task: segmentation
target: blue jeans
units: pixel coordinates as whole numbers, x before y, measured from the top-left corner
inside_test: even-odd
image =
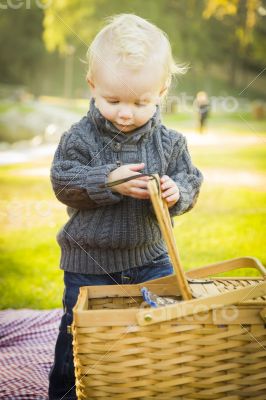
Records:
[[[167,254],[163,254],[148,264],[141,267],[131,268],[121,272],[101,275],[82,274],[78,273],[64,272],[64,280],[65,286],[63,298],[63,303],[64,311],[59,328],[59,334],[56,342],[54,363],[49,374],[49,400],[76,400],[75,383],[72,342],[72,335],[67,332],[67,326],[71,325],[73,317],[72,310],[77,301],[80,286],[110,285],[119,284],[135,284],[173,274],[173,268]]]

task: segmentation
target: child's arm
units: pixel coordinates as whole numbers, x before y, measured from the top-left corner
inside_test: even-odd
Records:
[[[79,209],[88,209],[118,203],[122,198],[121,194],[112,192],[109,188],[99,188],[99,185],[107,183],[110,172],[118,167],[116,164],[110,164],[93,167],[91,167],[89,161],[80,162],[80,155],[78,151],[75,147],[75,136],[71,133],[65,133],[62,136],[54,157],[51,169],[50,176],[54,192],[58,200],[68,206]]]
[[[177,201],[173,201],[174,204],[169,210],[171,216],[181,215],[193,208],[196,202],[200,189],[203,180],[203,176],[199,170],[193,165],[191,159],[187,146],[186,138],[182,136],[179,141],[175,144],[169,165],[166,173],[176,185],[178,189],[177,192],[173,191],[173,200],[176,192]],[[163,179],[162,185],[165,184],[166,179]]]

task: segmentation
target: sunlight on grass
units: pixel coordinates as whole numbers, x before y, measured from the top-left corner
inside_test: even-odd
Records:
[[[2,196],[1,205],[1,222],[2,230],[0,236],[0,262],[1,268],[0,289],[2,294],[0,304],[0,308],[18,308],[27,307],[43,309],[57,307],[61,305],[63,283],[62,282],[62,274],[58,267],[59,263],[60,251],[56,241],[56,234],[67,218],[65,207],[56,200],[47,177],[32,177],[16,175],[15,172],[30,167],[29,163],[10,167],[4,167],[0,169],[1,189]]]
[[[52,191],[48,176],[37,176],[23,175],[23,171],[38,168],[48,168],[50,160],[41,160],[34,164],[29,163],[0,167],[1,208],[0,259],[0,287],[1,293],[0,308],[20,308],[27,307],[41,309],[60,307],[63,287],[62,279],[63,275],[59,268],[60,250],[56,241],[56,234],[67,220],[66,207],[57,201]],[[227,186],[204,184],[196,207],[190,212],[175,219],[175,236],[185,270],[236,257],[245,256],[255,256],[265,264],[265,236],[266,192],[264,187],[252,188],[238,186],[236,181],[235,186]],[[193,159],[199,168],[222,166],[230,171],[236,168],[265,172],[265,160],[262,146],[253,146],[248,148],[210,151],[206,148],[196,147],[192,149]],[[235,271],[235,275],[239,274],[252,275],[256,274],[255,270]]]
[[[265,240],[266,192],[258,192],[239,187],[227,189],[220,187],[212,187],[205,185],[202,190],[198,203],[195,209],[179,218],[175,219],[175,234],[177,242],[185,268],[194,268],[231,258],[246,256],[251,256],[259,258],[266,265],[265,248]],[[254,274],[255,270],[249,270],[245,272],[246,276]],[[234,275],[239,275],[239,273],[234,273]]]
[[[238,170],[238,171],[243,170],[257,172],[266,172],[266,167],[265,146],[262,146],[262,144],[258,144],[247,147],[234,147],[236,146],[227,147],[226,150],[222,147],[216,146],[205,146],[195,148],[197,149],[192,149],[191,154],[193,158],[195,165],[200,165],[202,169],[205,167],[229,169]]]

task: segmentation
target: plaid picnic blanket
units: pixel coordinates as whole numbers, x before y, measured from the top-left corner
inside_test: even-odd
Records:
[[[48,379],[48,374],[53,361],[55,342],[57,337],[59,324],[62,313],[62,310],[58,309],[46,311],[38,310],[23,309],[19,310],[8,310],[0,311],[0,399],[11,400],[43,400],[47,399]]]

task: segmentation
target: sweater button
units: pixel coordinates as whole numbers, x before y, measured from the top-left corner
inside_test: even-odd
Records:
[[[112,142],[111,146],[113,150],[113,151],[118,152],[120,151],[122,147],[121,143],[116,142]]]

